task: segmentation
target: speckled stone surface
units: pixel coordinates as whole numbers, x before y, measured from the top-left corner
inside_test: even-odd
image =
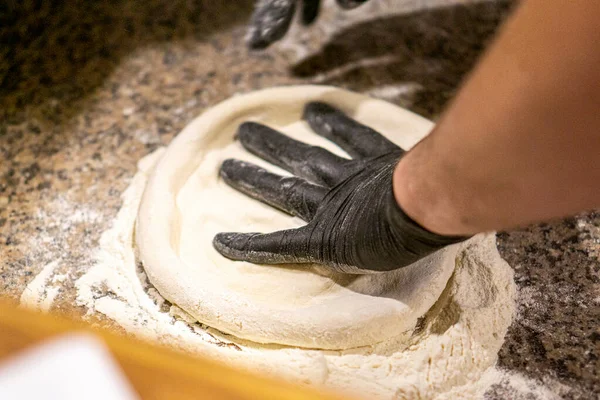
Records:
[[[433,119],[438,117],[510,8],[507,2],[450,5],[450,1],[409,1],[393,6],[384,1],[375,2],[362,11],[343,14],[329,8],[317,26],[307,30],[295,29],[287,40],[266,52],[249,54],[243,44],[244,24],[252,7],[251,1],[78,1],[70,2],[25,0],[0,4],[0,232],[0,293],[17,302],[26,286],[46,264],[59,258],[64,281],[52,309],[77,314],[84,312],[75,305],[73,283],[90,266],[92,250],[120,207],[120,196],[134,174],[138,158],[165,144],[197,114],[233,94],[276,85],[307,82],[332,84],[384,98]],[[519,290],[518,315],[508,334],[498,362],[500,367],[542,383],[547,390],[566,399],[599,399],[600,392],[600,213],[588,213],[566,220],[497,235],[500,252],[515,270]],[[492,388],[486,396],[490,399],[520,398],[527,399],[543,398],[530,393],[516,396],[506,384]],[[435,9],[422,9],[435,3]]]

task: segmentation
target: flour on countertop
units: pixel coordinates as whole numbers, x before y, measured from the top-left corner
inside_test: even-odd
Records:
[[[273,345],[259,345],[226,335],[197,322],[178,307],[163,299],[148,281],[134,254],[134,222],[148,172],[165,150],[160,149],[140,161],[138,172],[123,195],[123,204],[111,228],[103,233],[91,268],[76,283],[78,304],[87,307],[87,316],[102,314],[120,326],[127,332],[141,338],[158,342],[194,354],[200,354],[251,370],[282,377],[309,385],[329,387],[369,398],[428,399],[481,398],[490,386],[500,387],[512,398],[547,399],[550,392],[539,382],[527,379],[517,374],[501,371],[494,367],[498,350],[515,311],[515,288],[511,270],[506,264],[494,270],[465,262],[459,266],[439,301],[423,319],[417,332],[404,334],[393,340],[366,347],[341,351],[322,351]],[[43,304],[42,309],[49,309],[55,292],[62,280],[53,273],[61,265],[58,260],[45,267],[30,284],[21,298],[22,305],[33,306]],[[473,282],[483,282],[489,291],[471,288]]]
[[[28,285],[23,292],[20,298],[20,304],[26,304],[33,308],[47,311],[53,301],[55,296],[51,294],[48,298],[49,291],[50,289],[46,285],[54,271],[54,269],[59,263],[59,259],[46,264],[42,269]]]
[[[46,312],[49,311],[56,297],[60,292],[60,284],[66,279],[65,275],[56,274],[55,270],[59,265],[60,260],[56,260],[45,265],[42,269],[27,286],[20,297],[20,304],[25,305],[33,309]]]
[[[501,374],[493,373],[498,351],[514,313],[514,286],[511,269],[503,262],[491,269],[473,262],[467,251],[441,298],[423,320],[416,332],[401,334],[396,338],[375,345],[341,351],[323,351],[272,345],[260,345],[228,336],[195,321],[180,308],[165,301],[149,283],[141,267],[137,264],[134,249],[134,226],[139,203],[149,171],[162,154],[162,149],[140,161],[140,170],[123,196],[123,206],[116,219],[113,227],[102,235],[96,264],[76,282],[79,303],[89,309],[88,314],[100,313],[113,320],[129,333],[188,351],[205,355],[247,368],[285,377],[291,380],[361,394],[368,398],[413,398],[450,399],[460,393],[462,397],[479,398],[491,384],[500,380]],[[490,236],[481,240],[495,240]]]

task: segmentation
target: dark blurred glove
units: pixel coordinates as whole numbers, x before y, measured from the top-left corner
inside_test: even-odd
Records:
[[[288,30],[294,16],[298,5],[301,9],[301,20],[304,25],[310,25],[317,17],[319,12],[320,0],[256,0],[256,8],[251,19],[247,37],[247,41],[250,48],[255,49],[262,49],[267,47],[274,42],[282,38]],[[359,6],[369,0],[336,0],[341,7],[347,9],[351,9]]]
[[[308,222],[304,227],[265,234],[255,233],[219,233],[213,240],[214,247],[223,255],[231,259],[263,264],[306,263],[317,263],[325,265],[336,271],[351,273],[368,273],[394,270],[408,265],[447,245],[463,241],[465,237],[442,236],[424,229],[404,213],[395,200],[392,181],[393,172],[404,151],[375,131],[349,118],[340,111],[322,103],[310,103],[305,107],[304,118],[315,132],[337,144],[353,158],[342,158],[322,148],[308,145],[290,138],[263,125],[249,122],[241,125],[238,132],[239,141],[248,151],[292,173],[294,177],[283,177],[267,171],[253,164],[233,159],[225,160],[219,174],[230,186],[252,197]]]

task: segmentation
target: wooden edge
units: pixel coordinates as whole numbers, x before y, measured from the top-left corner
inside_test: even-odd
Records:
[[[30,346],[57,335],[78,332],[89,332],[102,339],[107,346],[134,388],[142,399],[224,399],[306,400],[311,399],[334,400],[342,400],[342,397],[270,378],[256,375],[234,368],[212,359],[196,357],[165,347],[135,339],[118,335],[105,329],[93,328],[80,322],[57,316],[45,314],[12,306],[0,301],[0,360]]]

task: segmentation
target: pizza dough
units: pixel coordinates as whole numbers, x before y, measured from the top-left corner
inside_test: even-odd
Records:
[[[139,256],[150,281],[163,297],[176,304],[199,321],[221,331],[252,341],[324,349],[342,349],[368,345],[389,339],[415,327],[417,321],[438,299],[453,271],[458,245],[448,247],[413,265],[393,272],[361,276],[328,273],[320,266],[264,266],[228,260],[212,249],[212,239],[216,233],[226,231],[267,232],[300,226],[304,223],[235,191],[218,178],[218,168],[226,158],[236,158],[249,161],[281,174],[288,174],[246,152],[234,138],[238,125],[245,121],[261,122],[296,139],[324,147],[340,155],[345,155],[337,146],[313,133],[301,119],[302,110],[307,101],[322,101],[338,107],[360,122],[377,130],[405,149],[410,148],[430,131],[434,124],[418,116],[384,101],[330,87],[318,86],[293,86],[264,90],[235,97],[212,108],[193,121],[175,138],[150,174],[138,213],[136,235]]]

